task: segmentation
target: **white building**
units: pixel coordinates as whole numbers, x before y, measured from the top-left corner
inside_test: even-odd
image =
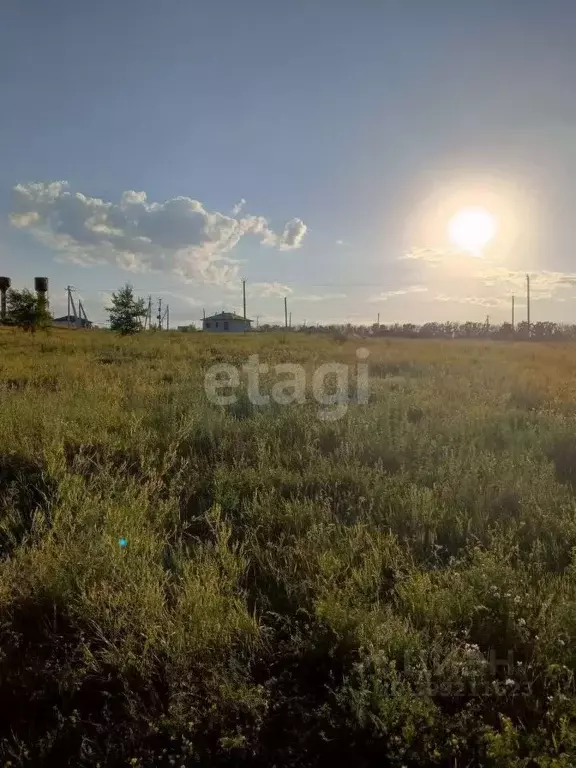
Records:
[[[234,313],[228,312],[222,312],[203,319],[203,330],[210,332],[242,332],[250,330],[252,321]]]

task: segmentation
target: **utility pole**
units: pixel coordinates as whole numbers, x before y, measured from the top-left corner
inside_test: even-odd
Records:
[[[161,327],[165,326],[164,325],[164,320],[166,320],[166,330],[169,330],[169,305],[167,304],[163,313],[161,321]]]
[[[289,327],[291,330],[292,326],[292,314],[290,311],[289,316]]]
[[[516,295],[512,294],[512,299],[511,303],[512,307],[511,308],[511,318],[512,330],[516,329],[515,328],[515,296]]]
[[[158,315],[157,313],[158,329],[162,331],[162,300],[160,297],[158,300]]]
[[[4,323],[6,319],[6,295],[8,290],[11,286],[11,278],[3,276],[0,279],[0,323]]]
[[[527,315],[528,333],[528,337],[532,336],[531,335],[531,328],[530,305],[530,277],[528,273],[526,276],[527,306]]]
[[[67,325],[69,329],[71,327],[70,314],[70,307],[72,310],[74,319],[74,323],[75,327],[78,327],[78,318],[75,304],[74,299],[72,294],[73,286],[67,286],[68,298],[68,314]]]
[[[380,324],[380,313],[378,313],[377,320],[377,326],[379,330]]]
[[[71,286],[67,285],[67,327],[70,328],[70,320],[71,298]]]
[[[81,324],[83,319],[86,323],[88,319],[81,300],[79,298],[78,305],[78,310],[80,322]]]
[[[246,312],[246,280],[242,279],[243,301],[243,308],[244,326],[244,330],[246,330],[246,321],[247,317]]]
[[[148,327],[149,331],[152,326],[152,298],[150,294],[149,296],[148,303],[148,307],[146,315],[144,324],[144,328]]]
[[[285,326],[287,329],[288,325],[288,318],[287,301],[287,297],[284,297],[284,304],[285,322]]]

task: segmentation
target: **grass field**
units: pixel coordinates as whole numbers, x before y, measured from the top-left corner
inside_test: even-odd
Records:
[[[139,766],[484,766],[566,767],[576,765],[576,347],[570,344],[341,340],[297,334],[227,337],[166,333],[123,339],[106,332],[57,331],[33,336],[0,330],[0,737],[2,765]],[[245,397],[226,409],[208,403],[203,387],[204,373],[213,362],[241,363],[257,352],[262,361],[302,363],[309,369],[332,360],[356,365],[356,347],[368,348],[372,393],[368,405],[352,404],[342,420],[322,421],[312,397],[304,405],[256,407]]]

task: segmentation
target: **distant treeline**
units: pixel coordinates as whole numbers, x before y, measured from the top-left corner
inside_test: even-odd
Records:
[[[364,325],[342,324],[303,326],[296,326],[288,330],[303,333],[330,333],[335,334],[380,337],[431,338],[454,339],[454,338],[508,340],[519,339],[528,339],[542,341],[576,340],[576,324],[564,324],[547,321],[542,321],[528,325],[525,320],[513,326],[507,322],[500,325],[469,321],[464,323],[452,322],[431,322],[420,325],[412,323],[368,326]],[[254,330],[261,332],[287,330],[281,325],[269,325],[265,324]]]

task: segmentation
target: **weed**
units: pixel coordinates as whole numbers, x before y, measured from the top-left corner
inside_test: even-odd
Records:
[[[576,443],[572,434],[575,362],[569,344],[534,345],[393,339],[365,340],[373,386],[368,404],[352,401],[344,419],[323,423],[313,406],[255,406],[242,395],[232,407],[214,407],[203,393],[204,372],[214,361],[241,365],[253,353],[270,365],[293,361],[310,369],[325,362],[357,363],[355,339],[327,334],[247,334],[237,338],[146,332],[135,338],[112,339],[108,332],[72,333],[55,330],[48,342],[2,330],[0,500],[0,762],[13,765],[262,766],[474,766],[569,766],[575,763],[576,569]]]

